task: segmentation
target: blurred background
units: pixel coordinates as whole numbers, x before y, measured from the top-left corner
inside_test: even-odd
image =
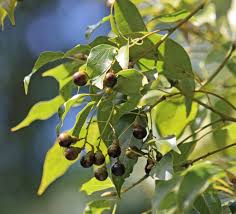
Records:
[[[109,8],[107,8],[103,0],[38,0],[30,1],[26,0],[18,4],[16,11],[16,26],[13,28],[7,18],[4,31],[0,31],[0,135],[0,214],[39,214],[43,213],[52,214],[62,214],[66,213],[75,214],[80,214],[82,213],[88,199],[84,193],[79,192],[81,183],[87,181],[93,175],[88,169],[87,173],[77,165],[71,168],[68,173],[52,185],[43,196],[38,197],[36,193],[40,182],[44,158],[48,149],[53,145],[55,137],[55,127],[58,122],[57,115],[46,121],[36,122],[31,126],[14,133],[10,133],[10,128],[14,126],[24,118],[32,105],[40,100],[47,100],[54,97],[57,93],[57,84],[55,80],[50,78],[42,78],[40,72],[33,77],[28,97],[24,94],[23,85],[23,80],[24,76],[31,72],[33,65],[41,51],[64,51],[71,48],[77,44],[88,43],[84,35],[87,26],[98,22],[101,18],[109,13]],[[138,197],[130,198],[130,202],[126,200],[121,202],[122,206],[126,207],[126,211],[120,211],[123,213],[136,213],[146,209],[150,204],[142,198],[140,193],[140,203],[137,203]],[[94,33],[91,39],[99,35],[107,35],[110,26],[105,24]],[[127,203],[135,203],[135,206],[127,206]]]
[[[27,114],[31,106],[40,100],[48,100],[56,96],[58,92],[58,86],[55,80],[51,78],[42,78],[40,72],[33,76],[28,96],[24,95],[23,82],[24,76],[30,73],[37,57],[43,51],[65,51],[78,44],[84,44],[92,40],[99,35],[107,35],[110,30],[109,24],[105,24],[95,31],[90,40],[85,40],[85,32],[88,25],[94,24],[109,13],[109,9],[106,5],[104,0],[36,0],[32,1],[24,0],[16,8],[16,26],[12,27],[7,18],[4,31],[0,31],[0,165],[0,214],[63,214],[67,213],[74,214],[82,214],[88,198],[85,194],[79,191],[80,185],[92,177],[92,170],[81,170],[79,164],[75,164],[65,175],[50,186],[43,196],[37,197],[37,190],[40,182],[44,158],[48,150],[53,144],[56,136],[55,129],[58,119],[56,115],[47,121],[35,122],[29,127],[13,133],[9,129],[19,123]],[[210,5],[203,12],[198,14],[192,24],[203,32],[203,37],[207,36],[214,43],[205,42],[193,31],[186,35],[186,29],[181,29],[182,36],[175,37],[186,49],[190,55],[195,72],[204,79],[208,76],[203,71],[214,71],[228,48],[227,44],[232,36],[225,27],[226,14],[229,10],[228,17],[235,30],[235,22],[236,0],[212,0],[214,6]],[[148,209],[151,204],[150,198],[154,187],[149,179],[149,185],[143,184],[124,195],[118,204],[118,213],[127,214],[138,214]],[[190,10],[200,1],[196,0],[161,0],[170,6],[165,9],[171,11],[176,6]],[[227,75],[219,76],[220,85],[228,79],[235,80],[236,68],[227,66],[226,68]],[[224,133],[215,133],[214,138],[209,137],[205,141],[214,145],[213,149],[220,139],[220,145],[227,143],[219,137]],[[235,81],[232,87],[226,92],[229,100],[236,104]],[[74,109],[66,120],[65,128],[71,127],[70,119],[76,116],[78,109]],[[138,179],[144,172],[138,169],[145,168],[139,165],[136,169],[137,173],[132,175],[131,182]],[[151,10],[142,10],[142,16],[148,16]],[[151,2],[159,2],[159,0],[146,0],[147,4]],[[191,24],[187,31],[196,29]],[[236,55],[231,59],[235,66]],[[217,87],[217,92],[221,93],[221,88]],[[207,114],[202,114],[203,121]],[[45,72],[47,66],[40,70]],[[169,13],[163,9],[165,15]],[[226,50],[222,45],[226,43]],[[186,3],[181,6],[180,2]],[[236,31],[232,35],[235,37]]]

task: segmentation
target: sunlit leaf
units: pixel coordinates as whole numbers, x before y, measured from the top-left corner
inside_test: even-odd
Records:
[[[127,45],[123,46],[118,50],[118,54],[117,54],[116,58],[122,69],[128,69],[129,61],[129,42]]]
[[[15,25],[15,19],[14,14],[15,8],[17,4],[17,0],[0,0],[0,27],[2,24],[2,30],[4,27],[4,21],[7,14],[10,20],[12,25]]]
[[[108,178],[104,181],[99,181],[95,178],[90,179],[88,182],[87,182],[83,184],[80,190],[80,191],[84,191],[87,195],[90,195],[94,193],[95,192],[101,191],[106,189],[114,187],[113,183],[111,182],[110,178]]]

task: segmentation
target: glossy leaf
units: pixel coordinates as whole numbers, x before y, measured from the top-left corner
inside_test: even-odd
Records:
[[[85,37],[86,35],[86,39],[89,39],[92,33],[103,24],[108,21],[110,20],[110,14],[109,16],[103,17],[102,20],[97,23],[93,25],[89,25],[86,30]]]
[[[59,96],[56,97],[52,99],[52,100],[40,102],[37,103],[33,106],[28,114],[25,119],[16,126],[11,129],[11,131],[16,131],[20,129],[28,126],[33,122],[36,120],[45,120],[49,118],[55,114],[58,110],[58,109],[64,102],[64,101],[63,97]]]
[[[166,14],[154,17],[151,21],[156,20],[158,20],[160,22],[169,23],[173,22],[177,22],[185,18],[189,15],[189,12],[185,10],[182,10],[168,14]]]
[[[146,27],[142,18],[138,10],[134,4],[128,0],[116,0],[114,5],[115,17],[116,24],[118,29],[120,33],[125,34],[133,32],[142,31],[147,31]]]
[[[24,82],[25,94],[29,93],[28,92],[28,89],[30,81],[31,78],[34,73],[37,72],[38,69],[50,62],[52,62],[62,58],[64,55],[64,53],[60,52],[44,52],[42,53],[41,53],[35,64],[31,73],[24,78]]]
[[[186,117],[186,110],[184,104],[175,103],[170,101],[166,101],[161,103],[155,108],[155,111],[156,125],[161,135],[161,136],[165,136],[174,135],[178,138],[184,130],[187,125],[193,120],[194,120],[197,114],[198,105],[194,103],[192,107],[192,111],[188,117]]]
[[[134,69],[126,69],[128,70],[123,70],[117,73],[118,77],[118,82],[116,88],[116,90],[124,94],[128,95],[135,94],[139,94],[142,86],[142,81],[144,77],[142,74]]]
[[[165,155],[152,169],[150,173],[150,175],[154,178],[152,179],[159,180],[168,180],[172,179],[174,171],[173,170],[173,158],[171,154],[170,153],[166,155]]]
[[[88,203],[84,211],[84,214],[102,214],[104,211],[112,209],[111,208],[111,202],[108,200],[96,200],[98,201],[93,201]]]
[[[139,106],[149,105],[150,106],[155,104],[164,94],[165,93],[159,90],[149,90],[141,99],[139,103]]]
[[[221,202],[216,193],[208,191],[200,195],[196,200],[194,204],[194,207],[202,214],[222,214],[222,211]]]
[[[116,59],[123,70],[124,69],[128,69],[129,61],[129,42],[127,45],[123,46],[118,50],[118,55],[117,53]]]
[[[87,195],[90,195],[96,192],[104,190],[110,188],[114,187],[114,186],[111,180],[109,179],[111,178],[108,178],[104,181],[98,181],[95,177],[91,179],[87,182],[83,184],[80,190],[80,191],[84,191]]]
[[[196,198],[202,193],[209,187],[210,183],[209,179],[213,177],[219,170],[217,167],[209,163],[203,163],[196,165],[191,168],[185,173],[184,177],[181,182],[178,193],[177,198],[177,200],[178,206],[181,211],[188,210],[193,204]]]
[[[117,54],[117,49],[113,46],[105,44],[102,44],[92,48],[87,60],[87,72],[90,77],[91,78],[96,77],[94,76],[100,75],[109,70],[116,54]]]

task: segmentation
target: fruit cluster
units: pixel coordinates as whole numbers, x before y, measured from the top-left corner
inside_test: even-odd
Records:
[[[80,158],[80,163],[83,168],[88,168],[94,165],[101,167],[96,168],[94,174],[95,178],[101,181],[107,180],[108,174],[107,167],[105,163],[106,158],[98,146],[96,153],[92,144],[92,150],[88,152]],[[59,145],[65,149],[64,154],[65,158],[70,161],[76,160],[81,151],[85,149],[85,143],[82,148],[71,146],[81,139],[79,139],[65,132],[66,133],[61,133],[58,137],[58,141]],[[126,170],[124,164],[120,163],[119,157],[122,152],[120,143],[118,138],[114,137],[113,141],[107,150],[107,155],[115,160],[111,167],[111,173],[115,176],[123,176]],[[103,81],[103,87],[105,91],[110,90],[116,85],[118,81],[117,76],[112,69],[107,72]],[[133,136],[137,139],[141,140],[146,138],[147,134],[147,129],[138,123],[136,121],[133,126]],[[83,71],[77,71],[73,76],[73,80],[75,85],[80,86],[85,86],[88,81],[88,75]],[[136,159],[139,157],[148,155],[135,146],[130,146],[132,147],[127,148],[125,152],[126,157],[132,159]],[[148,175],[152,168],[155,164],[155,160],[154,160],[148,156],[147,159],[147,163],[145,169],[145,171]],[[156,160],[161,160],[161,154],[157,154]]]

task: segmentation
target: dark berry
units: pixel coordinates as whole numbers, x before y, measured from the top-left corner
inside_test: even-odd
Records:
[[[118,162],[117,162],[113,164],[111,170],[113,175],[117,176],[121,176],[124,175],[125,171],[125,167],[122,163]]]
[[[94,152],[92,151],[89,152],[81,158],[80,162],[82,167],[87,168],[91,167],[94,163],[94,158],[95,160],[94,156]]]
[[[142,126],[140,125],[135,125],[133,129],[133,136],[138,139],[142,139],[146,137],[147,133],[146,129]]]
[[[94,164],[97,165],[101,165],[105,162],[105,158],[103,154],[99,149],[95,154],[94,157]]]
[[[73,80],[75,85],[82,86],[86,85],[87,84],[87,80],[88,78],[86,73],[82,71],[78,71],[80,72],[76,72],[73,76]]]
[[[58,137],[58,142],[61,147],[69,147],[73,142],[73,138],[67,133],[61,133]]]
[[[131,146],[133,147],[129,147],[126,152],[126,156],[131,159],[136,159],[141,156],[140,154],[140,150],[135,146]]]
[[[119,157],[121,153],[121,147],[119,145],[119,141],[115,140],[114,140],[112,144],[109,146],[108,151],[108,155],[113,158]]]
[[[66,159],[71,161],[77,159],[79,152],[80,154],[81,149],[76,147],[69,147],[68,149],[67,147],[64,154]]]
[[[159,152],[157,152],[156,155],[156,160],[159,161],[162,159],[163,155]]]
[[[106,180],[108,176],[108,173],[106,167],[100,167],[102,168],[97,168],[95,171],[94,175],[97,180],[102,181]]]
[[[117,84],[117,78],[115,73],[111,71],[112,72],[108,72],[105,76],[103,83],[104,88],[105,87],[112,88]]]
[[[151,170],[155,164],[155,163],[152,159],[148,159],[145,167],[145,173],[148,174],[149,174]]]

